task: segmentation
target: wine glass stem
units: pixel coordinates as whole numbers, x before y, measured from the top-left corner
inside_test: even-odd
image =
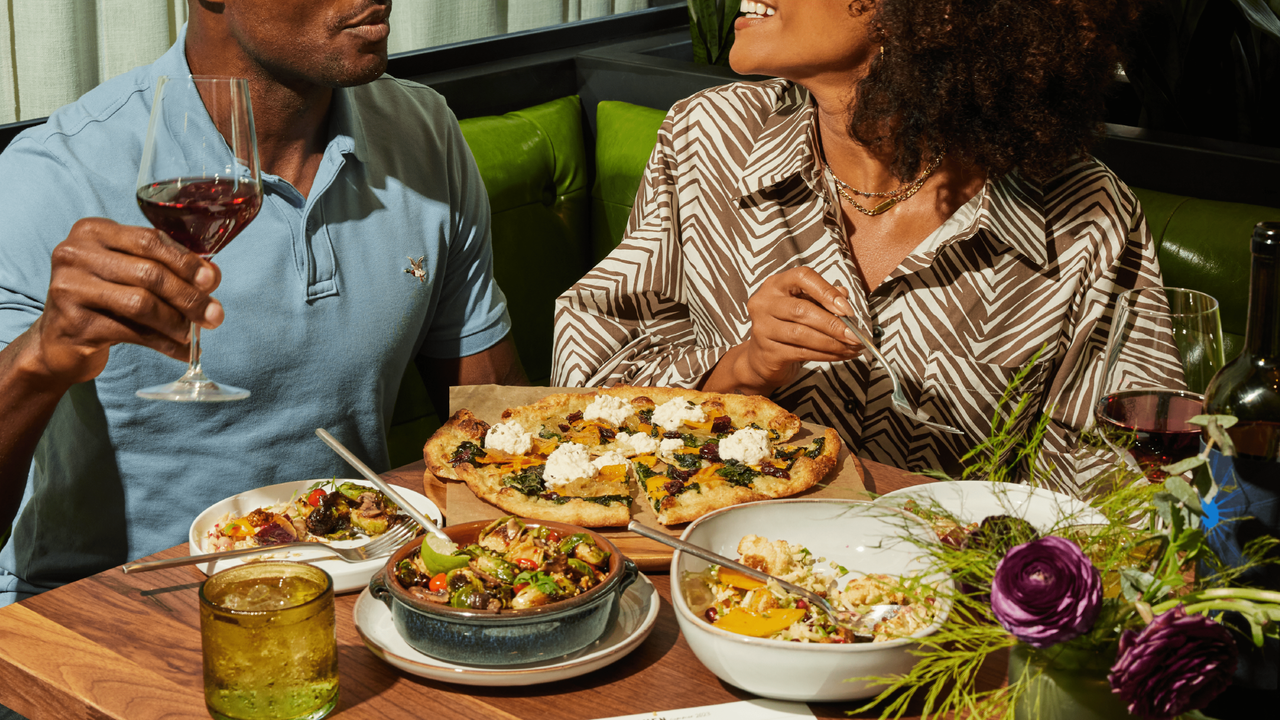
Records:
[[[197,323],[191,323],[190,344],[189,367],[187,373],[188,377],[194,378],[202,376],[201,361],[201,328]]]

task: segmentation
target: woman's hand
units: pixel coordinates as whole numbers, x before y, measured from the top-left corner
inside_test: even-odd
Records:
[[[727,353],[704,381],[702,389],[714,392],[744,392],[766,395],[792,380],[804,361],[837,362],[848,360],[860,354],[862,347],[838,318],[854,314],[847,297],[847,290],[834,287],[811,268],[801,266],[770,277],[748,301],[747,306],[752,326],[747,340]]]

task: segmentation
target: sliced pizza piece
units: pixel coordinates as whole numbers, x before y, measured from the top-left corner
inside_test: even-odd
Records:
[[[429,471],[438,478],[460,480],[455,467],[464,462],[468,462],[478,454],[483,455],[484,438],[490,427],[488,423],[478,419],[469,410],[461,409],[452,416],[424,445],[424,461]]]
[[[557,521],[586,526],[624,526],[629,522],[632,497],[628,481],[628,461],[616,452],[593,458],[587,447],[576,443],[560,444],[546,459],[525,457],[512,464],[501,463],[461,464],[456,470],[477,496],[507,511],[531,518]]]
[[[668,525],[691,521],[713,510],[752,501],[792,496],[817,485],[835,466],[841,444],[837,432],[828,428],[822,436],[804,445],[792,446],[763,442],[769,433],[760,428],[746,428],[719,440],[708,440],[701,446],[676,449],[669,453],[635,459],[635,469],[643,491],[661,523]]]

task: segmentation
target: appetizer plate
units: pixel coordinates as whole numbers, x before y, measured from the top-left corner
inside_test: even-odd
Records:
[[[247,491],[226,499],[209,507],[196,518],[189,529],[189,548],[192,555],[206,554],[201,543],[219,519],[228,513],[235,517],[240,517],[255,509],[283,503],[303,494],[315,483],[327,481],[314,479],[289,482]],[[266,552],[251,556],[247,561],[263,559],[305,561],[325,570],[333,577],[335,592],[347,592],[359,590],[367,586],[369,579],[385,565],[385,557],[357,563],[349,563],[326,551],[301,548],[275,553]],[[418,510],[437,523],[442,523],[442,516],[437,506],[420,493],[398,486],[396,491]],[[231,567],[243,564],[246,560],[238,558],[230,558],[197,565],[207,575]],[[356,547],[369,541],[362,539],[332,542],[335,547]],[[362,479],[337,479],[337,483],[350,482],[372,488],[372,483]]]
[[[655,586],[641,573],[619,598],[617,619],[613,626],[600,640],[572,654],[552,660],[518,665],[490,666],[461,665],[427,656],[410,647],[396,630],[390,612],[384,603],[373,598],[367,589],[358,597],[354,611],[355,624],[363,641],[374,654],[393,666],[411,674],[435,680],[465,685],[499,687],[532,685],[576,677],[608,665],[620,659],[642,643],[652,630],[661,602]]]
[[[978,522],[991,515],[1010,515],[1024,519],[1042,533],[1059,526],[1106,523],[1106,519],[1082,501],[1054,491],[1017,484],[980,481],[941,481],[896,490],[878,498],[875,502],[901,508],[907,501],[912,499],[926,507],[935,504],[965,523]]]

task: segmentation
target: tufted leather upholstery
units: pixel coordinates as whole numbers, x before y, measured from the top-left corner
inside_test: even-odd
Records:
[[[576,95],[504,115],[466,119],[459,122],[484,180],[491,205],[494,273],[507,298],[513,325],[513,335],[528,376],[534,383],[545,384],[550,376],[554,299],[582,276],[591,266],[588,193],[591,174],[583,140],[582,104]],[[421,446],[440,423],[415,367],[410,366],[403,379],[387,440],[393,467],[421,458]]]
[[[495,273],[510,303],[516,342],[531,380],[544,384],[550,373],[553,300],[615,246],[622,235],[665,111],[606,100],[597,106],[596,168],[589,169],[583,145],[581,106],[575,96],[502,116],[462,120],[463,131],[474,153],[493,205]],[[1203,291],[1219,299],[1228,360],[1240,351],[1246,322],[1250,255],[1248,241],[1255,222],[1280,219],[1280,209],[1204,200],[1135,188],[1157,246],[1166,284]],[[420,458],[421,446],[437,424],[415,370],[411,368],[402,387],[390,440],[393,465]],[[586,198],[588,178],[592,178],[589,209]]]

